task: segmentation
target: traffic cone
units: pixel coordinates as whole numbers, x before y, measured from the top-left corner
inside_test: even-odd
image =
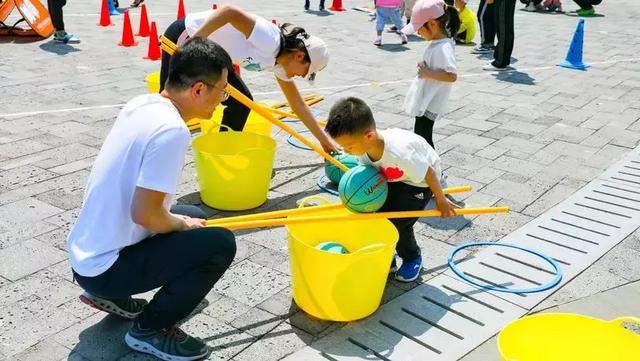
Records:
[[[234,71],[236,72],[239,77],[241,73],[241,71],[239,65],[235,64],[232,64],[233,66]]]
[[[342,0],[333,0],[332,5],[329,9],[329,10],[336,11],[345,11],[345,10],[342,6]]]
[[[271,21],[272,23],[277,25],[277,23],[276,19],[272,19]]]
[[[110,15],[114,16],[118,15],[122,15],[121,14],[115,6],[114,0],[108,0],[108,7]]]
[[[109,7],[108,2],[111,0],[102,0],[101,12],[100,16],[100,20],[98,24],[100,26],[106,27],[107,26],[111,26],[115,25],[111,22],[110,18]]]
[[[124,14],[123,28],[122,41],[118,45],[126,47],[136,46],[137,44],[134,38],[131,24],[129,15],[129,11],[125,11]]]
[[[590,66],[583,63],[583,51],[584,29],[584,19],[580,19],[576,29],[574,33],[572,41],[565,60],[561,63],[556,65],[562,67],[581,70],[585,70]]]
[[[180,19],[184,19],[185,17],[185,11],[184,4],[183,0],[179,0],[177,17],[178,21]]]
[[[149,60],[153,60],[153,61],[161,59],[161,50],[159,42],[159,38],[157,33],[156,22],[151,22],[151,28],[149,40],[148,54],[144,58]]]
[[[141,13],[138,33],[135,35],[143,37],[147,37],[150,35],[149,22],[146,8],[145,4],[141,4]]]
[[[217,10],[217,4],[215,3],[212,4],[212,9],[215,10]]]

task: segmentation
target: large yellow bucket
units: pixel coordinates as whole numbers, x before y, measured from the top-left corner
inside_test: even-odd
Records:
[[[207,205],[215,209],[236,211],[258,207],[266,201],[271,178],[275,154],[276,144],[274,140],[268,137],[252,133],[231,131],[223,132],[209,132],[195,138],[192,143],[194,149],[196,170],[200,187],[201,200]]]
[[[512,322],[501,331],[498,337],[498,347],[503,360],[508,361],[626,361],[640,360],[640,335],[623,327],[623,322],[636,323],[636,327],[640,326],[640,319],[631,317],[623,317],[608,321],[576,314],[552,313],[546,313],[525,317]]]
[[[270,136],[272,127],[272,123],[252,110],[249,115],[243,131],[259,134],[266,136]],[[225,107],[222,105],[218,105],[215,110],[210,119],[200,119],[201,129],[202,133],[206,133],[213,127],[218,127],[221,123],[223,114]],[[159,93],[159,86],[160,72],[155,72],[147,75],[146,80],[149,92],[152,93]],[[269,104],[261,104],[261,105],[269,107]]]
[[[297,305],[308,314],[320,319],[336,321],[351,321],[366,317],[374,312],[379,307],[386,282],[392,258],[399,235],[392,223],[385,219],[332,222],[318,222],[292,225],[288,226],[293,298]],[[316,249],[315,245],[328,241],[333,241],[345,246],[349,254],[335,254]],[[347,213],[346,208],[315,213],[314,215]]]

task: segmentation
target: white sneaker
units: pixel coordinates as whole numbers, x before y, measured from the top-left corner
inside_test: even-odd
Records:
[[[482,69],[486,71],[495,71],[500,72],[509,70],[509,68],[508,67],[500,68],[496,67],[491,63],[490,63],[483,66]]]
[[[532,12],[536,12],[538,10],[532,0],[524,9],[525,11]]]
[[[374,40],[373,44],[377,46],[381,46],[382,44],[382,37],[380,36],[376,36],[376,38]]]
[[[403,33],[400,34],[401,38],[401,42],[403,45],[408,43],[408,39],[406,35]]]

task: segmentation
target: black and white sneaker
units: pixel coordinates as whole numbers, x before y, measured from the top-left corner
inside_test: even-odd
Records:
[[[481,44],[473,49],[471,52],[473,54],[486,54],[493,53],[495,48],[492,46],[487,45],[483,45]]]
[[[84,292],[79,298],[84,303],[99,310],[103,311],[128,319],[134,319],[141,313],[148,302],[143,299],[134,299],[130,297],[128,299],[120,300],[110,300],[98,297],[87,292]]]
[[[135,323],[125,336],[125,341],[128,346],[136,351],[146,353],[167,361],[184,361],[197,360],[203,358],[209,354],[210,350],[208,346],[201,340],[190,336],[176,326],[162,330],[142,329],[137,322],[133,322]]]

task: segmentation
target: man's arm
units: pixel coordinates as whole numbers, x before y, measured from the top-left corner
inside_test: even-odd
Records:
[[[153,233],[167,233],[186,230],[203,227],[206,224],[204,220],[173,214],[166,209],[163,204],[166,194],[161,192],[156,191],[140,187],[136,187],[133,199],[131,214],[132,220],[137,224],[143,227]]]

